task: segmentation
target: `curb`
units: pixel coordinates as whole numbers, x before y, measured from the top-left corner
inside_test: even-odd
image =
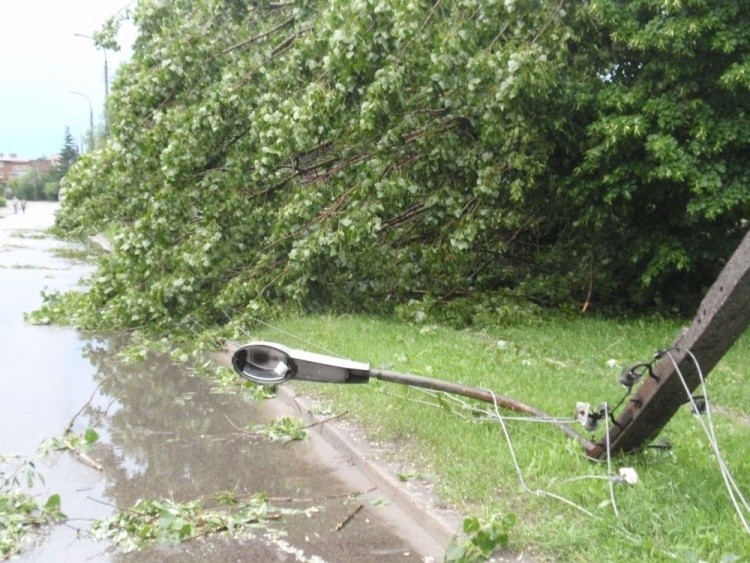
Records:
[[[462,520],[458,514],[438,504],[439,500],[426,486],[416,481],[401,481],[396,477],[397,468],[386,463],[380,459],[379,451],[373,448],[364,438],[360,430],[355,427],[346,428],[340,421],[328,420],[312,413],[313,402],[307,397],[296,394],[292,386],[286,385],[277,387],[276,396],[298,414],[307,425],[315,425],[308,430],[315,431],[332,447],[346,456],[355,467],[378,488],[380,492],[424,529],[434,541],[445,549],[453,537],[461,530]]]
[[[101,234],[96,234],[88,237],[88,241],[92,244],[99,247],[104,251],[108,253],[113,252],[113,245]]]

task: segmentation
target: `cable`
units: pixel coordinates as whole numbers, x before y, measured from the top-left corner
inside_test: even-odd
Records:
[[[537,496],[547,496],[560,501],[580,511],[594,519],[599,519],[594,514],[574,502],[559,495],[538,489],[532,491],[527,485],[525,481],[520,467],[517,460],[509,433],[506,426],[505,422],[499,412],[499,408],[494,393],[490,390],[486,390],[492,395],[494,404],[495,412],[497,419],[500,424],[507,442],[516,473],[523,489],[528,493]]]
[[[628,387],[623,397],[618,402],[610,411],[610,415],[613,415],[614,411],[616,411],[632,393],[632,386]]]
[[[617,423],[614,417],[614,413],[625,401],[632,393],[634,386],[643,376],[647,372],[648,376],[657,380],[659,379],[655,374],[653,370],[654,363],[665,355],[671,348],[668,349],[660,349],[656,351],[651,361],[638,363],[627,368],[622,371],[619,378],[620,384],[627,388],[625,394],[609,411],[610,420],[615,424]]]
[[[698,419],[702,427],[719,465],[721,474],[726,486],[731,501],[747,533],[750,533],[750,527],[740,506],[735,495],[739,496],[746,510],[748,510],[748,505],[742,494],[731,475],[721,454],[715,436],[715,432],[713,426],[712,418],[708,418],[712,428],[710,430],[700,416]],[[672,363],[693,408],[697,410],[696,404],[688,385],[678,365],[670,351],[665,352]],[[688,352],[696,366],[703,389],[706,405],[706,413],[710,412],[709,402],[706,391],[705,380],[696,358],[691,352]]]
[[[719,449],[719,444],[716,438],[716,433],[711,412],[710,402],[708,400],[706,384],[700,365],[692,352],[687,351],[696,367],[703,391],[704,400],[706,405],[705,411],[708,422],[708,426],[704,423],[702,417],[697,417],[700,423],[716,458],[730,498],[745,527],[746,531],[750,532],[747,522],[737,502],[735,495],[739,496],[746,510],[750,510],[742,494],[733,478]],[[670,359],[675,369],[694,411],[698,411],[695,401],[678,365],[670,353]]]
[[[750,507],[741,492],[728,469],[725,461],[719,452],[718,441],[715,434],[715,428],[711,409],[707,394],[707,388],[702,370],[696,358],[692,352],[688,350],[687,352],[695,364],[701,383],[706,407],[705,411],[708,422],[708,427],[712,440],[712,444],[715,449],[720,466],[725,477],[725,482],[728,480],[734,490],[747,511],[750,512]]]
[[[417,404],[428,406],[433,408],[446,409],[443,405],[438,403],[407,397],[404,395],[391,392],[385,389],[378,389],[378,391],[386,395],[408,401]],[[437,397],[440,393],[433,391],[424,389],[416,388],[417,390],[433,397]],[[461,413],[451,411],[451,413],[460,418],[465,420],[469,420],[469,417]]]
[[[609,431],[609,417],[608,406],[605,402],[604,407],[605,435],[606,449],[607,474],[610,477],[608,487],[609,485],[610,496],[614,512],[616,517],[619,518],[619,514],[615,500],[614,489],[614,483],[611,477],[612,476],[611,463],[611,455]]]
[[[341,355],[322,346],[316,343],[303,338],[274,325],[252,316],[247,317],[253,321],[296,340],[301,343],[305,344],[335,357],[342,357]]]
[[[402,397],[406,399],[419,404],[424,404],[439,408],[445,408],[440,399],[457,403],[459,407],[464,409],[473,413],[480,413],[494,419],[495,413],[489,411],[470,404],[459,397],[443,392],[421,388],[413,388],[418,391],[426,394],[438,400],[438,404]],[[578,421],[574,418],[545,417],[525,416],[509,416],[505,415],[501,417],[507,421],[529,422],[553,424],[573,424]],[[468,416],[453,412],[459,417],[465,419],[470,420]]]
[[[696,367],[697,372],[701,383],[704,398],[706,406],[705,410],[710,433],[718,453],[718,440],[716,439],[715,430],[712,413],[708,399],[706,382],[701,368],[694,354],[688,349],[687,353],[691,358]],[[750,513],[750,507],[730,474],[723,457],[719,457],[719,461],[728,478],[743,504],[746,510]]]
[[[710,404],[708,400],[708,389],[698,360],[690,350],[687,350],[687,354],[689,354],[694,363],[700,379],[704,398],[706,405],[706,417],[708,421],[708,425],[716,452],[719,453],[719,443],[716,437],[716,431],[713,420]],[[731,485],[734,490],[747,511],[750,512],[750,507],[741,492],[730,472],[722,455],[718,455],[718,460],[722,470],[725,474]]]

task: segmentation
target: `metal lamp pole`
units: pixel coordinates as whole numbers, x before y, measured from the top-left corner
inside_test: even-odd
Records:
[[[105,95],[105,104],[108,97],[109,88],[108,69],[107,49],[101,48],[104,55],[104,73]],[[105,122],[105,131],[108,135],[109,131],[109,126],[107,113],[105,108],[104,116]],[[90,40],[95,42],[95,39],[91,36],[79,33],[74,33],[74,36],[79,37],[90,39]]]
[[[89,151],[92,151],[94,148],[94,129],[93,110],[93,106],[90,98],[86,95],[82,93],[74,91],[70,91],[71,94],[77,95],[85,98],[88,102],[90,111],[89,115],[90,125],[90,133],[89,131],[90,142]]]
[[[548,419],[557,426],[569,437],[579,442],[588,454],[597,446],[563,422],[558,422],[541,410],[513,399],[486,390],[444,380],[382,370],[372,370],[369,364],[288,348],[280,344],[269,342],[255,342],[239,347],[228,345],[226,351],[232,353],[230,363],[237,373],[242,377],[258,384],[271,385],[279,384],[291,379],[332,383],[365,383],[371,378],[384,381],[464,396],[527,415]],[[225,362],[228,354],[224,354]]]

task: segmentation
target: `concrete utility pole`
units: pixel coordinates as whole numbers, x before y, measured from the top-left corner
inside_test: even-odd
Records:
[[[705,378],[750,324],[750,232],[748,232],[702,301],[691,326],[676,338],[668,354],[664,354],[654,366],[652,375],[645,375],[645,380],[609,432],[610,452],[632,452],[642,448],[656,436],[688,398],[680,373],[691,393],[700,385],[700,375],[691,354],[695,357]],[[594,459],[606,455],[606,443],[602,440],[588,455]]]

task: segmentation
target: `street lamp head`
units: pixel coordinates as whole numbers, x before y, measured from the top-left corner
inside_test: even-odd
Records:
[[[90,97],[80,92],[74,91],[69,91],[69,93],[83,97],[87,100],[90,106],[91,109],[92,107],[92,105]]]
[[[73,33],[75,37],[85,38],[91,40],[94,44],[97,50],[101,49],[104,55],[104,72],[105,94],[105,102],[109,95],[109,74],[108,69],[107,48],[99,43],[96,38],[90,35],[79,33]],[[108,118],[105,111],[105,130],[109,130]]]
[[[88,101],[89,107],[89,136],[90,150],[94,150],[94,130],[93,111],[93,107],[90,97],[82,93],[75,91],[69,91],[69,93],[80,96],[84,98]]]
[[[235,351],[232,357],[232,364],[236,372],[242,377],[256,383],[267,385],[276,384],[293,379],[333,383],[363,383],[368,381],[370,372],[369,364],[288,348],[280,344],[267,342],[254,342],[241,347]]]

